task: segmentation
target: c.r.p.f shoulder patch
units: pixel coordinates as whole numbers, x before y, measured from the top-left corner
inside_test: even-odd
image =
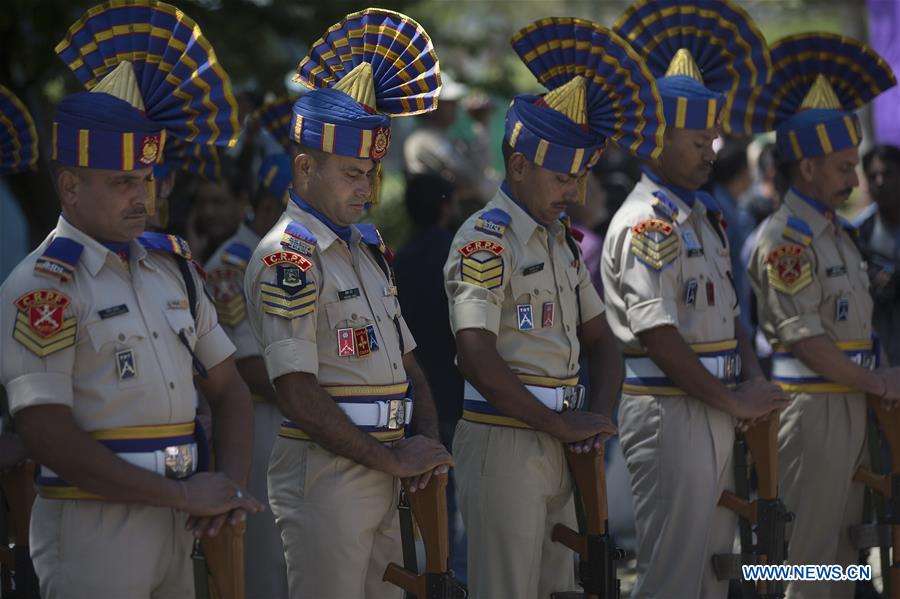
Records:
[[[660,219],[648,219],[635,224],[631,229],[632,234],[630,248],[631,253],[642,263],[660,272],[677,259],[680,251],[680,243],[678,235],[673,235],[674,226]]]
[[[768,282],[775,289],[789,295],[794,295],[812,282],[811,265],[805,254],[803,246],[795,244],[785,244],[777,248],[768,254],[766,258],[766,265]]]
[[[64,318],[65,309],[72,302],[67,295],[52,289],[40,289],[24,294],[15,301],[17,311],[13,337],[34,354],[42,358],[73,345],[76,337],[76,318]]]
[[[458,250],[462,256],[461,265],[461,280],[488,289],[493,289],[502,286],[504,268],[503,261],[501,255],[504,250],[503,246],[496,242],[489,240],[477,240],[468,243]]]

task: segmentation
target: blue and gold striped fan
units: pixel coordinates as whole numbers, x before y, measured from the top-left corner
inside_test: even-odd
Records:
[[[344,92],[369,109],[387,115],[414,115],[434,110],[440,89],[439,63],[431,40],[426,31],[415,21],[406,15],[378,8],[369,8],[349,15],[329,29],[321,39],[317,41],[299,65],[294,80],[313,89],[334,88]]]
[[[194,21],[174,6],[155,0],[111,0],[90,9],[70,27],[65,37],[56,47],[56,52],[88,90],[94,89],[108,73],[124,62],[131,62],[140,92],[140,99],[147,116],[166,130],[167,134],[190,142],[234,146],[239,132],[238,110],[229,78],[218,61],[210,44]]]
[[[289,151],[291,139],[290,134],[290,123],[292,115],[292,107],[297,96],[284,95],[276,98],[266,103],[252,113],[252,117],[258,122],[261,128],[269,133],[282,147],[285,151]]]
[[[639,54],[657,79],[666,109],[667,126],[681,128],[707,128],[718,119],[723,99],[725,111],[733,120],[722,122],[726,131],[752,133],[743,126],[743,116],[730,106],[737,96],[767,82],[770,76],[771,62],[764,36],[744,10],[729,0],[637,0],[616,22],[612,29],[628,41]],[[684,80],[669,79],[678,76],[694,79],[711,92],[725,95],[717,99],[700,93],[693,93]],[[667,79],[665,85],[659,79]]]
[[[662,105],[653,77],[634,50],[618,35],[587,20],[554,17],[536,21],[515,34],[511,40],[513,48],[539,82],[550,91],[542,98],[547,105],[564,114],[575,123],[587,126],[593,134],[605,139],[610,139],[639,157],[656,157],[661,150],[664,125]],[[583,88],[574,93],[576,85]]]
[[[24,103],[5,86],[0,85],[0,174],[10,174],[34,169],[38,158],[38,142],[34,122]]]
[[[878,95],[896,84],[896,79],[889,65],[874,51],[855,39],[830,33],[802,33],[778,40],[771,47],[773,74],[771,82],[745,98],[747,106],[745,110],[756,126],[764,130],[772,130],[804,108],[827,108],[852,111],[862,107]],[[821,76],[829,86],[818,81]],[[835,94],[830,98],[829,89]]]

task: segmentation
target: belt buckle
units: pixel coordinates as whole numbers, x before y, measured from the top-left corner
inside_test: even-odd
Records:
[[[395,399],[387,401],[388,413],[387,426],[388,430],[398,430],[404,428],[406,424],[406,399]]]
[[[584,395],[585,391],[584,386],[579,384],[580,385],[568,386],[563,387],[562,411],[576,410],[581,408],[584,400]]]
[[[860,366],[865,369],[870,371],[875,369],[876,365],[876,354],[872,352],[860,354]]]
[[[723,379],[729,379],[735,378],[738,376],[739,364],[739,356],[736,354],[729,354],[724,356],[723,355],[724,360],[723,367]]]
[[[192,447],[189,443],[184,445],[170,446],[166,447],[164,451],[165,477],[173,479],[180,479],[185,478],[193,473],[194,461],[192,451]]]

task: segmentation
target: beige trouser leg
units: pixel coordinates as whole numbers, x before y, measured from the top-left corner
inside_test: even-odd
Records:
[[[735,424],[730,416],[695,399],[686,397],[660,397],[623,395],[619,411],[619,434],[630,475],[634,501],[638,550],[637,561],[638,576],[631,597],[725,598],[729,581],[717,581],[710,560],[715,553],[731,553],[738,520],[733,513],[716,505],[723,489],[733,489],[732,459]]]
[[[280,599],[288,597],[288,591],[283,547],[272,510],[267,508],[266,512],[248,515],[245,537],[245,549],[246,595],[248,599]],[[273,444],[283,417],[275,405],[259,401],[254,401],[254,443],[252,464],[248,487],[249,492],[257,499],[264,503],[268,503],[267,469]]]
[[[192,536],[184,530],[185,515],[166,508],[95,501],[69,500],[53,500],[37,498],[33,509],[30,533],[31,556],[40,582],[41,596],[45,599],[60,597],[75,598],[178,598],[193,599],[194,591],[191,558]]]
[[[401,589],[380,581],[388,561],[403,563],[397,508],[400,484],[394,477],[332,454],[314,443],[277,437],[272,451],[268,473],[270,502],[284,546],[290,598],[370,598],[403,596]]]
[[[524,599],[538,597],[545,599],[553,592],[576,590],[573,553],[562,545],[550,542],[550,530],[559,522],[576,529],[571,479],[566,463],[563,445],[551,436],[537,431],[459,421],[453,445],[456,464],[459,504],[468,536],[468,588],[473,599]]]
[[[847,528],[861,521],[863,498],[863,485],[852,482],[852,476],[866,458],[866,404],[861,393],[839,394],[797,394],[781,416],[779,435],[780,479],[781,492],[787,507],[796,516],[789,528],[788,558],[790,564],[848,564],[857,562],[857,550],[851,545]],[[853,597],[855,583],[795,582],[788,585],[786,595],[793,598]]]

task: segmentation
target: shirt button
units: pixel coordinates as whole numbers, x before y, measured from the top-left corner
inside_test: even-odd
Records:
[[[564,291],[563,290],[562,286],[558,286],[558,291],[560,292]]]
[[[573,372],[575,371],[575,364],[573,363],[569,365],[569,370]]]
[[[540,292],[537,288],[533,289],[533,293],[534,295],[538,295]]]
[[[154,331],[153,333],[152,331],[152,335],[154,339],[158,338],[158,333]]]
[[[174,381],[169,383],[170,389],[174,389],[175,387]]]
[[[398,365],[395,363],[393,363],[393,369],[396,370],[398,369]]]
[[[565,326],[565,330],[568,331],[570,330],[570,327],[567,323]]]
[[[189,329],[188,329],[190,333],[194,333],[194,328],[193,326],[189,326]]]
[[[351,314],[351,320],[356,320],[358,317],[359,316],[355,313]]]
[[[381,322],[381,320],[380,316],[376,316],[376,320],[377,322]]]
[[[120,333],[118,336],[118,340],[120,341],[124,341],[125,339],[125,335]]]

